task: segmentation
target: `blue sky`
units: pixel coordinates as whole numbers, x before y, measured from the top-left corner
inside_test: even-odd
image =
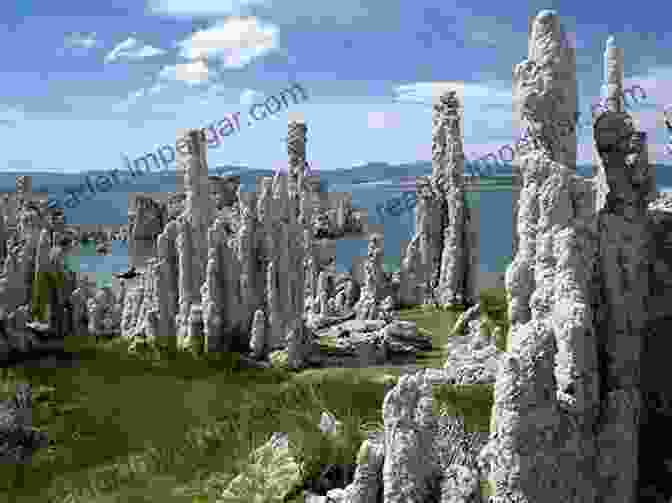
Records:
[[[5,49],[0,126],[3,135],[2,164],[8,171],[77,171],[122,168],[121,153],[133,159],[166,144],[174,144],[177,132],[190,127],[203,127],[236,111],[246,116],[250,102],[258,102],[298,81],[306,90],[310,99],[225,139],[221,147],[209,150],[210,167],[225,164],[274,169],[287,163],[285,137],[289,117],[304,117],[308,126],[308,159],[316,170],[331,170],[380,161],[396,164],[431,159],[431,108],[412,101],[430,102],[439,91],[455,86],[463,96],[466,158],[478,157],[515,141],[518,133],[513,120],[511,98],[511,68],[526,57],[529,20],[542,8],[556,9],[576,46],[581,114],[588,114],[590,105],[599,99],[605,41],[611,33],[624,50],[626,85],[639,84],[649,96],[646,102],[635,107],[634,116],[650,137],[650,158],[654,163],[671,163],[663,147],[667,140],[662,121],[662,106],[672,103],[672,35],[667,18],[656,9],[614,8],[603,2],[570,1],[556,2],[409,1],[183,0],[118,0],[103,2],[71,0],[19,1],[3,8],[0,42]],[[591,162],[590,127],[581,132],[579,162]]]

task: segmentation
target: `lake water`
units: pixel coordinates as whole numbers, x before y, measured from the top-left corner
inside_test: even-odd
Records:
[[[511,256],[513,223],[512,206],[512,194],[510,190],[485,190],[478,193],[471,193],[469,204],[478,206],[480,239],[479,254],[479,267],[482,272],[504,272]],[[381,218],[375,207],[394,197],[400,197],[402,189],[398,181],[393,183],[388,180],[381,180],[375,183],[341,185],[334,183],[329,186],[331,192],[348,192],[352,194],[353,206],[367,209],[369,225],[378,226],[383,231],[386,260],[392,265],[399,265],[401,247],[410,240],[414,232],[415,216],[413,211],[404,213],[399,216],[386,215]],[[154,252],[151,244],[142,250],[136,249],[129,255],[129,249],[124,242],[115,242],[112,246],[112,253],[107,256],[97,256],[94,249],[80,254],[75,265],[85,272],[99,272],[104,281],[108,281],[113,272],[120,272],[132,265],[140,265]],[[68,221],[74,223],[127,222],[128,198],[126,193],[100,193],[95,200],[84,202],[68,215]],[[343,239],[336,242],[336,266],[339,271],[349,271],[354,258],[366,256],[368,242],[364,239]],[[672,184],[672,167],[658,166],[656,173],[659,191],[669,191]],[[154,191],[175,192],[175,183],[167,183],[154,187]],[[578,170],[583,176],[589,176],[592,168],[588,167]],[[253,185],[242,184],[241,191],[253,190]]]
[[[478,204],[481,216],[480,227],[480,265],[482,270],[493,272],[503,271],[507,264],[506,259],[511,256],[512,200],[511,191],[489,191],[472,195],[472,204]],[[398,187],[389,184],[352,186],[353,206],[368,209],[368,224],[379,227],[384,233],[384,245],[386,261],[398,267],[402,248],[412,237],[415,225],[415,211],[405,212],[399,216],[386,214],[382,219],[375,206],[400,195]],[[70,258],[70,267],[81,272],[98,273],[101,283],[109,283],[113,273],[123,272],[131,265],[141,265],[154,253],[151,245],[142,249],[131,250],[129,258],[129,246],[123,241],[113,241],[110,255],[96,255],[94,246],[81,249],[79,254]],[[336,245],[336,267],[339,272],[350,270],[354,257],[366,257],[368,241],[359,238],[337,240]]]

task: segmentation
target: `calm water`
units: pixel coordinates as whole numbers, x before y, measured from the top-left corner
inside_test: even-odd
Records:
[[[478,205],[480,216],[479,228],[480,234],[480,270],[491,272],[503,272],[507,264],[506,259],[511,256],[513,219],[512,214],[512,195],[510,191],[489,191],[470,194],[468,204]],[[386,257],[390,263],[398,264],[402,249],[410,240],[415,230],[415,215],[414,211],[404,213],[398,217],[386,214],[382,219],[376,209],[376,205],[400,194],[399,188],[393,185],[379,185],[363,187],[356,186],[350,190],[353,196],[353,205],[367,209],[369,224],[380,225],[384,235],[384,248]],[[337,241],[337,268],[342,271],[349,270],[354,257],[367,255],[367,242],[363,240],[348,239]]]
[[[113,274],[127,270],[129,266],[129,259],[128,248],[124,242],[120,241],[113,241],[110,255],[97,255],[95,248],[95,244],[91,245],[80,245],[78,253],[73,253],[66,258],[66,263],[71,270],[84,273],[96,273],[96,282],[98,287],[111,286]]]
[[[507,190],[497,191],[485,191],[472,195],[470,203],[478,207],[480,236],[480,269],[485,272],[503,272],[508,264],[512,248],[512,193]],[[354,206],[367,209],[369,224],[381,226],[385,238],[384,245],[387,260],[398,265],[401,249],[413,236],[415,219],[414,212],[406,212],[398,217],[387,215],[381,219],[375,206],[401,194],[399,182],[390,183],[384,180],[376,183],[337,185],[331,184],[329,190],[335,192],[345,191],[351,193]],[[129,260],[129,249],[124,242],[115,242],[112,247],[112,254],[108,256],[96,256],[95,250],[81,253],[74,266],[85,272],[100,272],[102,278],[109,278],[113,272],[123,271],[130,265],[140,265],[154,252],[151,248],[133,251]],[[84,202],[74,210],[68,210],[68,221],[73,223],[118,222],[127,222],[128,197],[126,193],[100,193],[95,200]],[[363,239],[344,239],[336,243],[337,270],[344,271],[350,270],[353,258],[366,256],[367,242]],[[659,189],[669,191],[672,184],[672,168],[659,165],[656,174]],[[154,187],[154,191],[175,191],[175,183],[167,183]],[[591,167],[579,170],[585,176],[589,176]],[[244,184],[240,190],[247,191],[253,187]]]
[[[482,270],[492,272],[503,271],[506,266],[505,258],[510,256],[512,244],[511,233],[512,226],[511,193],[507,191],[489,191],[474,195],[472,204],[479,204],[480,214],[487,216],[487,221],[481,216],[480,226],[481,252],[480,262]],[[376,210],[376,205],[400,194],[398,187],[394,185],[368,185],[351,187],[354,206],[368,209],[369,223],[382,229],[385,239],[383,244],[388,263],[399,265],[401,247],[406,245],[411,238],[415,228],[415,216],[413,211],[404,213],[399,216],[385,215],[382,219]],[[98,273],[99,282],[108,283],[115,272],[122,272],[132,265],[140,266],[153,254],[153,248],[131,250],[129,259],[129,249],[126,243],[116,240],[112,244],[111,254],[103,256],[95,254],[95,246],[82,247],[79,253],[69,258],[70,267],[81,272]],[[336,263],[338,271],[348,271],[354,258],[366,256],[368,242],[364,239],[343,239],[336,242]]]

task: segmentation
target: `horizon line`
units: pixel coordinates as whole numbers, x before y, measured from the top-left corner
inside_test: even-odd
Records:
[[[363,168],[370,164],[385,164],[391,167],[400,167],[419,164],[430,164],[434,161],[428,160],[424,161],[402,162],[398,164],[393,164],[383,161],[370,161],[365,164],[342,168],[322,169],[319,171],[323,172],[327,171],[332,172],[351,169]],[[103,169],[91,170],[65,172],[61,171],[33,171],[29,170],[13,171],[4,171],[5,174],[13,174],[17,175],[30,174],[59,175],[69,175],[110,171]],[[242,169],[274,172],[277,171],[270,168],[255,168],[247,166],[224,165],[224,167],[231,169]],[[149,172],[144,174],[156,174],[177,173],[177,169],[166,169]],[[672,163],[656,162],[651,162],[650,165],[672,167]],[[581,162],[577,162],[576,166],[593,166],[596,164],[591,161]],[[515,164],[507,163],[499,163],[505,166],[515,167]],[[218,167],[209,169],[208,172],[215,171],[221,168]],[[476,176],[469,174],[465,171],[466,176]]]

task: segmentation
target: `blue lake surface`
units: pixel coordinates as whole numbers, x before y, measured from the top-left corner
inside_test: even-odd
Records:
[[[511,236],[512,222],[512,197],[510,191],[487,191],[474,196],[472,204],[480,205],[480,261],[482,270],[492,272],[503,271],[506,266],[506,260],[511,254],[512,240]],[[398,264],[402,249],[413,236],[415,225],[415,214],[413,210],[405,212],[398,216],[385,214],[382,218],[375,206],[401,194],[395,185],[361,185],[350,188],[353,198],[353,206],[367,209],[369,223],[375,225],[383,225],[385,255],[389,262]],[[81,249],[79,255],[71,259],[71,267],[82,272],[99,272],[101,278],[112,278],[112,273],[125,271],[133,260],[129,260],[129,249],[125,242],[113,241],[110,255],[96,255],[95,248]],[[339,272],[347,271],[351,268],[354,258],[366,256],[368,243],[366,239],[340,239],[336,243],[336,267]],[[125,215],[127,204],[125,200],[122,207],[116,208]],[[109,211],[115,207],[108,206]]]
[[[414,233],[415,221],[414,210],[397,216],[387,214],[381,217],[375,206],[402,195],[402,183],[386,175],[369,183],[353,183],[352,176],[334,176],[338,173],[324,173],[330,192],[348,192],[352,194],[353,206],[367,209],[369,224],[383,226],[386,261],[398,264],[402,245],[408,242]],[[470,204],[478,205],[480,237],[479,258],[480,269],[485,272],[504,272],[511,255],[513,222],[512,209],[512,194],[510,190],[483,191],[473,195]],[[128,192],[172,192],[176,191],[175,174],[147,177],[132,187],[125,187],[119,191],[97,194],[95,198],[85,200],[75,208],[65,210],[67,222],[74,224],[122,224],[128,221]],[[105,256],[97,256],[94,250],[82,251],[72,265],[82,271],[100,273],[100,278],[110,278],[112,273],[126,270],[129,265],[142,263],[135,254],[129,257],[129,249],[124,242],[115,242],[112,246],[112,254]],[[343,239],[336,242],[336,265],[339,272],[351,269],[353,258],[366,256],[368,242],[364,239]],[[35,175],[35,185],[41,183],[49,188],[49,193],[61,194],[68,182],[55,183],[63,178],[44,175]],[[669,191],[672,186],[672,167],[656,165],[657,184],[659,189]],[[254,191],[254,186],[249,177],[242,177],[241,191]],[[588,176],[592,173],[592,166],[576,168],[581,175]],[[7,177],[4,190],[13,190],[9,183],[14,183],[14,178]],[[142,255],[146,257],[151,250],[143,250]],[[404,176],[412,174],[405,170]]]
[[[508,264],[507,260],[511,256],[513,219],[512,210],[512,192],[506,191],[490,191],[471,194],[468,204],[479,205],[480,257],[480,269],[489,272],[503,272]],[[353,206],[362,207],[368,209],[368,219],[371,224],[383,225],[385,255],[392,262],[398,263],[402,248],[409,242],[415,231],[415,211],[405,212],[398,216],[384,214],[382,218],[376,208],[378,204],[400,195],[399,188],[392,185],[365,186],[354,186],[351,190],[353,197]],[[348,239],[336,241],[337,257],[337,269],[344,272],[350,268],[354,257],[367,255],[367,240]]]
[[[76,272],[91,273],[96,273],[96,282],[98,287],[111,286],[113,274],[125,271],[129,268],[129,257],[127,244],[121,241],[113,241],[109,255],[97,255],[95,249],[95,245],[81,245],[78,253],[73,253],[66,258],[67,267]]]

